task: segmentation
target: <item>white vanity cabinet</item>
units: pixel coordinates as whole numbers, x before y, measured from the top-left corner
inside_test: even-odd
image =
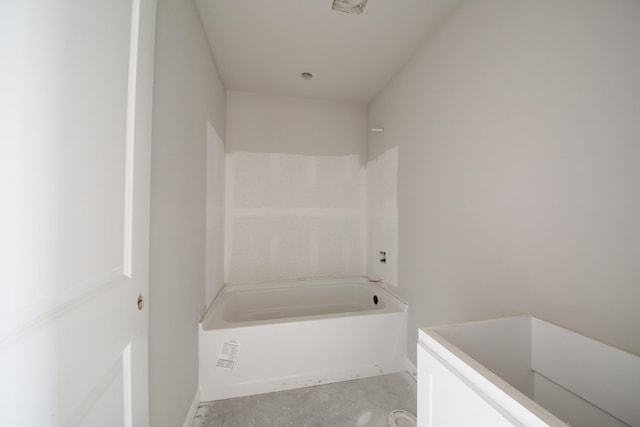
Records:
[[[418,427],[502,426],[605,427],[640,426],[640,357],[620,350],[531,316],[519,316],[508,318],[420,329],[419,333],[418,354]]]

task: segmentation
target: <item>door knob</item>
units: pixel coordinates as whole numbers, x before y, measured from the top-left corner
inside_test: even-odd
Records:
[[[144,305],[144,298],[142,294],[139,294],[137,301],[137,306],[139,311],[143,309]]]

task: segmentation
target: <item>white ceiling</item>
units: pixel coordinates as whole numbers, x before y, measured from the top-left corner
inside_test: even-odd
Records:
[[[331,0],[195,0],[217,64],[226,88],[232,90],[368,102],[410,58],[415,51],[426,39],[435,27],[459,1],[455,0],[369,0],[362,15],[353,15],[331,10]],[[305,81],[299,75],[306,71],[313,73],[313,79]]]

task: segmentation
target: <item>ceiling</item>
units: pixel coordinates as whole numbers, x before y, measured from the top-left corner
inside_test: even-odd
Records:
[[[332,0],[195,0],[223,81],[228,90],[232,90],[368,102],[409,59],[439,23],[459,1],[452,0],[369,0],[363,13],[356,15],[331,10]],[[304,72],[312,72],[312,80],[304,80],[299,76]]]

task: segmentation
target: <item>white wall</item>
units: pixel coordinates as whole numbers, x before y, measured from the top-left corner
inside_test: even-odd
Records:
[[[364,275],[365,210],[366,106],[362,104],[229,91],[227,95],[228,101],[227,120],[225,282],[244,282],[311,277]]]
[[[640,120],[640,3],[636,1],[577,0],[526,2],[496,0],[488,2],[466,2],[453,14],[369,106],[368,123],[386,127],[384,133],[370,138],[370,161],[395,146],[398,150],[399,294],[410,302],[408,354],[414,355],[417,327],[528,312],[545,319],[640,355],[640,285]]]
[[[151,217],[150,284],[149,307],[150,312],[149,363],[150,391],[150,425],[157,427],[173,427],[182,425],[198,387],[198,351],[197,322],[205,304],[205,267],[207,180],[207,121],[211,123],[221,137],[225,136],[225,89],[220,79],[194,4],[190,1],[159,0],[157,10],[151,194]]]

